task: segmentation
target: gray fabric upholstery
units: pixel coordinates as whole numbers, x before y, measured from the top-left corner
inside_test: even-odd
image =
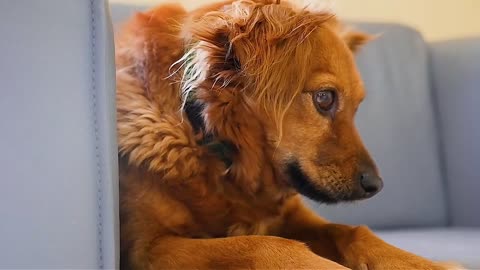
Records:
[[[114,66],[112,34],[106,1],[48,0],[37,1],[17,0],[13,1],[0,1],[0,80],[2,87],[0,91],[0,150],[1,191],[0,202],[0,269],[73,269],[115,268],[117,264],[118,229],[117,200],[117,156],[114,96]]]
[[[450,206],[450,215],[453,225],[466,226],[480,226],[480,193],[480,85],[480,37],[468,39],[435,43],[431,44],[431,68],[435,98],[438,103],[437,110],[440,117],[440,124],[446,169],[448,197]]]
[[[384,189],[376,196],[366,201],[349,205],[315,206],[320,214],[339,222],[367,224],[376,227],[422,226],[443,225],[447,223],[445,193],[441,171],[437,135],[429,82],[427,45],[417,31],[400,25],[384,24],[360,24],[356,27],[373,34],[383,33],[378,39],[365,46],[358,56],[358,65],[366,86],[367,96],[360,108],[357,117],[357,122],[361,136],[377,163],[384,181]]]
[[[379,236],[386,241],[411,252],[418,254],[436,261],[443,261],[460,262],[469,269],[480,269],[480,228],[460,228],[447,228],[407,229],[388,231],[378,231]]]

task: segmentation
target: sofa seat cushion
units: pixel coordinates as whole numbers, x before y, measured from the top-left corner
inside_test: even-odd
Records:
[[[403,249],[436,261],[450,261],[457,262],[470,269],[480,269],[480,228],[471,228],[452,227],[448,228],[411,229],[381,231],[377,231],[378,235],[387,242]]]

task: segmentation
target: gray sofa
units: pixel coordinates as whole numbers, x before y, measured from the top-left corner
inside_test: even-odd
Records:
[[[0,83],[0,150],[0,269],[109,269],[118,268],[118,202],[117,151],[115,129],[113,34],[107,1],[101,0],[80,1],[68,0],[50,0],[34,1],[0,1]],[[403,248],[436,260],[456,260],[474,269],[480,269],[480,188],[480,97],[480,37],[427,44],[418,32],[405,26],[386,24],[357,24],[358,28],[374,33],[384,33],[381,37],[364,48],[357,60],[368,91],[368,96],[360,110],[357,119],[361,134],[380,167],[385,183],[384,190],[372,199],[349,205],[325,206],[309,202],[318,212],[336,222],[371,225],[386,240]],[[141,7],[113,5],[111,9],[113,22],[121,21]]]

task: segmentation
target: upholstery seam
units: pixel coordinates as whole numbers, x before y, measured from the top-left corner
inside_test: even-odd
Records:
[[[100,269],[104,269],[103,252],[103,215],[102,213],[103,209],[102,204],[103,198],[103,194],[102,190],[103,184],[101,164],[100,145],[98,121],[97,92],[96,67],[96,25],[94,5],[94,0],[90,0],[91,32],[91,90],[93,121],[95,140],[95,154],[97,174],[96,187],[97,185],[97,220],[98,254],[97,262]]]

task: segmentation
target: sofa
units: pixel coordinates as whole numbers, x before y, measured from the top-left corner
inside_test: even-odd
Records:
[[[19,1],[0,1],[0,83],[0,148],[3,153],[0,158],[0,269],[113,269],[119,267],[118,178],[117,149],[115,127],[115,77],[112,21],[116,24],[146,6],[111,5],[105,0],[53,0]],[[383,192],[368,200],[350,204],[322,205],[306,200],[320,214],[335,222],[369,225],[385,240],[402,248],[435,260],[460,262],[472,270],[480,268],[480,119],[480,37],[427,43],[416,30],[402,25],[351,22],[357,28],[381,36],[363,48],[356,58],[367,89],[367,97],[357,114],[357,123],[363,139],[379,166],[385,184]]]

